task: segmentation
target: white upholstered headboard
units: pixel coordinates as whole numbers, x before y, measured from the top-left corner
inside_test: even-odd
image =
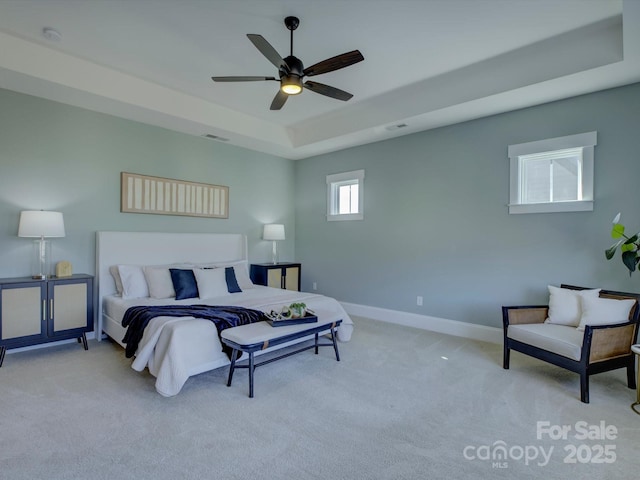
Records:
[[[104,232],[97,232],[96,243],[96,260],[97,306],[97,319],[96,338],[100,339],[102,335],[102,297],[115,293],[115,283],[109,271],[109,266],[121,264],[142,265],[161,265],[175,263],[201,263],[230,262],[248,259],[246,235],[240,234],[187,233],[133,232]]]

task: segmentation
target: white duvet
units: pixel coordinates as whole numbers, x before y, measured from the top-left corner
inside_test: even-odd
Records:
[[[146,367],[156,378],[155,385],[157,392],[164,396],[173,396],[179,393],[186,381],[191,376],[229,364],[228,358],[223,351],[214,322],[190,317],[170,317],[160,316],[150,321],[138,346],[132,366],[136,371],[143,371]],[[124,300],[112,297],[106,307],[111,318],[121,319],[129,306],[141,305],[195,304],[240,306],[265,311],[278,310],[283,306],[295,302],[303,302],[316,313],[320,320],[343,320],[337,331],[338,341],[345,342],[350,340],[353,329],[353,322],[341,305],[333,298],[314,294],[256,286],[241,292],[210,299],[192,299],[175,301],[170,299],[146,299]],[[287,344],[276,347],[281,348]]]

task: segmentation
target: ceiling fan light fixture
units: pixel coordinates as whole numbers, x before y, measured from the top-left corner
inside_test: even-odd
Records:
[[[289,95],[296,95],[302,92],[302,81],[300,77],[296,75],[289,75],[287,76],[283,76],[281,80],[281,91]]]

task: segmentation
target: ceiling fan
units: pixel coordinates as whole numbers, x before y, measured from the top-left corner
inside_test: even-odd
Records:
[[[297,17],[289,16],[284,19],[285,25],[290,32],[290,55],[283,59],[270,43],[259,34],[247,34],[248,38],[261,53],[274,65],[278,68],[279,78],[259,76],[232,76],[212,77],[212,81],[219,82],[274,81],[280,81],[280,87],[270,106],[270,110],[280,110],[290,95],[296,95],[302,92],[303,87],[316,93],[347,102],[353,95],[347,92],[328,85],[311,81],[301,82],[305,76],[309,77],[341,69],[364,60],[359,50],[354,50],[319,62],[309,67],[304,68],[302,61],[293,55],[293,32],[300,25]]]

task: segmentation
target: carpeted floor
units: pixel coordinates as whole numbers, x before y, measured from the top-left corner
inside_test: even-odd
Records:
[[[500,346],[354,317],[355,331],[351,342],[340,344],[341,362],[336,362],[331,349],[325,347],[316,357],[311,350],[257,369],[255,399],[248,399],[247,370],[237,371],[232,388],[226,388],[227,367],[191,378],[177,397],[163,398],[154,391],[154,377],[133,371],[121,348],[109,342],[91,342],[88,353],[75,343],[7,355],[0,371],[0,479],[342,479],[491,479],[632,478],[640,471],[640,417],[629,409],[636,393],[626,387],[624,370],[597,375],[591,379],[591,404],[580,403],[578,376],[514,352],[509,372],[502,369]],[[550,438],[565,426],[566,435]]]

